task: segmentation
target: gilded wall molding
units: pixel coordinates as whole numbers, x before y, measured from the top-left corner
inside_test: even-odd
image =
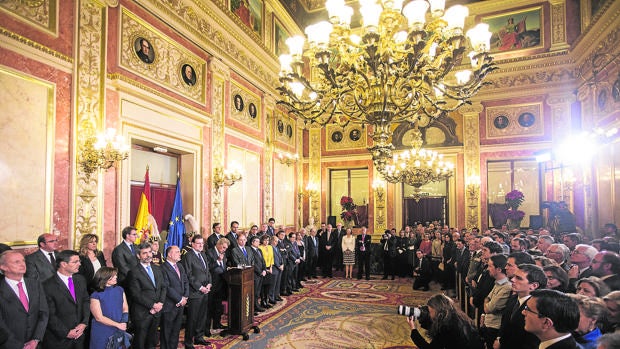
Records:
[[[10,39],[15,42],[14,46],[22,45],[35,51],[35,55],[39,51],[39,57],[42,53],[43,55],[41,62],[47,59],[59,62],[65,69],[62,70],[72,69],[65,63],[73,64],[73,58],[50,48],[11,31],[3,27],[0,27],[0,41],[3,45],[8,44]],[[49,64],[48,60],[47,64]]]
[[[263,182],[263,222],[267,222],[270,217],[273,217],[273,205],[272,184],[273,180],[272,176],[274,164],[273,163],[274,154],[273,137],[273,132],[275,112],[274,108],[275,106],[275,99],[270,95],[264,96],[265,114],[265,133],[266,145],[263,147],[264,151],[264,155],[263,159],[264,163]]]
[[[463,124],[464,174],[466,179],[474,177],[480,178],[480,131],[479,119],[484,107],[479,103],[475,103],[458,110],[463,116],[464,123]],[[477,196],[471,195],[466,191],[466,210],[465,214],[466,220],[466,224],[468,228],[477,227],[481,227],[480,212],[480,185],[477,186]]]
[[[255,80],[263,89],[275,92],[275,87],[279,85],[277,78],[279,68],[276,61],[262,42],[253,40],[264,52],[253,51],[243,42],[247,42],[248,38],[242,37],[238,34],[240,27],[244,32],[248,31],[238,18],[234,18],[224,2],[214,2],[163,0],[139,0],[138,2],[161,17],[165,17],[168,24],[172,27],[183,32],[188,35],[197,39],[196,43],[204,50],[217,56],[224,57],[229,61],[235,62],[235,70],[246,71],[254,77],[249,80]],[[233,19],[238,27],[232,28],[229,19]],[[212,3],[217,7],[217,11],[209,7]],[[249,38],[257,38],[255,34],[250,33]],[[228,14],[223,19],[221,12]]]
[[[81,154],[85,141],[104,128],[105,120],[105,103],[101,103],[105,98],[105,64],[103,60],[107,46],[106,42],[107,6],[95,0],[79,0],[77,14],[77,32],[75,37],[77,50],[76,54],[75,75],[75,92],[76,100],[74,113],[73,142],[74,154]],[[83,234],[91,233],[99,235],[101,240],[103,215],[101,211],[103,204],[102,192],[103,188],[99,183],[102,177],[96,173],[88,177],[76,163],[78,156],[73,156],[74,177],[73,194],[74,198],[73,227],[73,244],[76,248]]]
[[[565,0],[550,0],[551,6],[551,50],[566,49],[569,47],[566,41],[566,20],[565,13],[566,11]]]
[[[58,36],[58,0],[2,0],[0,3],[0,9],[5,12],[21,20],[56,37]]]
[[[213,77],[212,86],[213,90],[212,105],[212,118],[213,122],[212,133],[212,151],[211,155],[212,159],[211,163],[213,168],[204,176],[209,176],[209,183],[206,185],[212,189],[212,194],[211,223],[219,222],[224,226],[223,217],[223,189],[216,190],[213,184],[213,169],[220,167],[222,169],[225,165],[224,151],[225,149],[225,105],[226,85],[230,78],[230,73],[226,67],[220,62],[214,61],[210,61],[209,68]]]
[[[310,199],[310,211],[309,216],[315,224],[319,224],[321,221],[321,211],[322,186],[321,179],[322,175],[321,168],[321,128],[309,128],[309,135],[310,139],[309,144],[309,153],[310,157],[309,162],[309,171],[308,175],[309,183],[317,184],[319,192],[317,196],[312,196]]]
[[[197,56],[190,51],[159,32],[136,15],[122,7],[121,16],[121,36],[119,46],[120,65],[130,71],[197,102],[201,104],[206,104],[206,90],[205,86],[206,76],[206,61]],[[143,61],[138,54],[143,39],[150,43],[150,62]],[[192,74],[187,77],[184,74],[186,69],[192,69]]]
[[[569,135],[570,137],[571,127],[563,127],[571,124],[571,104],[576,100],[576,96],[572,93],[565,94],[549,95],[545,101],[551,108],[551,112],[553,136],[552,140],[558,141],[558,140],[562,141],[566,139]]]

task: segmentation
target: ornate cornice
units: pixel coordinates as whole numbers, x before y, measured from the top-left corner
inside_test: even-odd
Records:
[[[0,3],[0,9],[15,17],[49,33],[55,36],[58,36],[58,10],[59,0],[2,0]]]
[[[47,55],[49,55],[55,58],[68,63],[73,64],[73,58],[69,56],[65,55],[46,46],[40,44],[16,33],[10,31],[5,28],[0,27],[0,35],[13,40],[21,44],[25,45],[41,52]]]

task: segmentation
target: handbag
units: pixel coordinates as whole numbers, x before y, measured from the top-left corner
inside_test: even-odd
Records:
[[[124,331],[118,330],[113,335],[109,337],[105,349],[126,349],[130,347],[131,343],[132,335]]]
[[[443,271],[445,267],[443,262],[441,262],[440,264],[439,262],[438,269],[442,271]]]

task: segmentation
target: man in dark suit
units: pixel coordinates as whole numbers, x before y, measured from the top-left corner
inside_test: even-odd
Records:
[[[390,274],[393,281],[395,277],[395,272],[394,261],[396,253],[395,250],[395,246],[396,238],[392,234],[391,230],[387,229],[382,236],[380,243],[381,248],[383,252],[383,261],[384,265],[383,267],[384,271],[382,280],[386,280]]]
[[[231,259],[231,254],[234,249],[234,248],[239,246],[237,239],[239,235],[237,232],[239,224],[237,221],[232,221],[230,225],[230,231],[226,234],[226,238],[228,238],[230,242],[230,245],[228,250],[227,251],[228,254],[227,257],[230,263]]]
[[[216,329],[223,329],[224,327],[221,323],[221,317],[223,313],[223,306],[222,302],[227,298],[227,284],[224,277],[226,270],[227,261],[226,256],[226,251],[230,243],[228,239],[223,238],[218,240],[215,246],[207,251],[208,263],[212,279],[212,284],[211,291],[208,298],[208,311],[205,328],[206,328],[205,334],[209,337],[211,328]]]
[[[261,251],[258,247],[260,244],[260,240],[258,236],[253,236],[250,241],[250,247],[248,247],[248,253],[252,253],[252,264],[254,271],[254,308],[255,312],[265,311],[266,305],[266,300],[262,300],[259,304],[259,299],[261,292],[262,288],[262,284],[266,275],[266,264]]]
[[[319,246],[319,240],[316,235],[317,233],[315,228],[311,226],[310,230],[309,235],[307,235],[305,240],[306,252],[306,274],[308,278],[316,278],[317,276],[316,270],[318,258]]]
[[[525,330],[536,335],[541,343],[541,347],[549,349],[575,349],[580,348],[570,333],[579,325],[580,315],[580,311],[578,305],[567,295],[561,292],[554,290],[540,289],[532,291],[531,296],[527,301],[524,309],[522,312],[525,318]]]
[[[494,343],[494,347],[500,345],[501,349],[523,349],[538,348],[540,341],[535,335],[524,330],[525,320],[523,310],[526,305],[526,301],[530,298],[530,293],[537,289],[544,289],[547,285],[547,278],[543,270],[539,267],[533,264],[520,264],[511,280],[513,294],[507,302],[503,313],[498,337]]]
[[[85,348],[85,330],[88,324],[90,315],[89,297],[86,280],[79,274],[80,258],[77,252],[70,250],[63,250],[56,256],[57,273],[45,281],[43,284],[49,309],[49,320],[43,343],[43,348],[76,348]]]
[[[134,243],[135,243],[137,236],[137,232],[135,228],[131,226],[127,226],[122,231],[122,235],[123,241],[115,247],[112,253],[112,260],[114,267],[118,269],[118,284],[127,289],[127,285],[126,281],[129,271],[138,264],[137,256],[137,249]]]
[[[278,247],[279,240],[277,236],[271,236],[270,239],[270,244],[273,250],[274,258],[274,263],[272,267],[272,272],[273,280],[269,292],[269,303],[274,304],[279,301],[283,300],[280,296],[280,292],[282,276],[284,268],[284,260],[280,251]]]
[[[179,247],[172,245],[165,250],[166,260],[161,266],[166,286],[167,286],[166,299],[162,311],[161,329],[160,334],[161,338],[160,343],[162,349],[178,349],[179,336],[182,323],[183,311],[189,297],[189,283],[186,272],[183,266],[179,263],[181,259],[181,253]]]
[[[610,251],[601,251],[596,254],[592,260],[591,265],[593,275],[594,275],[600,278],[609,286],[611,290],[620,290],[620,257],[617,253]]]
[[[342,243],[342,239],[346,234],[346,229],[343,230],[342,223],[338,222],[334,231],[337,237],[337,242],[333,250],[334,256],[335,270],[340,271],[344,270],[343,258]]]
[[[212,233],[207,239],[207,249],[210,249],[214,247],[219,239],[220,239],[225,236],[221,233],[221,224],[219,223],[213,223],[212,228],[213,232]]]
[[[52,234],[43,234],[38,237],[37,241],[39,248],[39,250],[27,256],[26,257],[26,267],[27,265],[26,277],[37,279],[41,282],[45,281],[56,273],[56,254],[55,250],[57,246],[58,238]]]
[[[416,250],[416,260],[417,264],[414,266],[413,274],[414,278],[413,289],[418,290],[429,291],[429,284],[432,278],[432,268],[430,259],[426,256],[422,250]]]
[[[132,347],[141,348],[154,348],[158,342],[157,330],[161,317],[161,313],[166,297],[167,291],[163,274],[159,266],[152,264],[152,255],[151,244],[148,242],[142,242],[137,248],[137,256],[139,263],[130,270],[127,279],[130,298],[132,299],[130,311],[135,330]]]
[[[318,262],[321,263],[322,269],[322,274],[324,278],[330,277],[329,278],[333,277],[332,268],[334,257],[335,247],[338,241],[338,237],[336,233],[332,232],[332,228],[331,224],[328,224],[325,230],[322,234],[319,242],[322,253],[323,260]]]
[[[49,314],[47,302],[43,288],[40,281],[23,276],[26,272],[26,263],[22,253],[12,250],[3,252],[0,256],[0,269],[4,275],[0,280],[0,321],[7,335],[2,347],[11,349],[15,348],[35,349],[43,338],[47,327]]]
[[[238,235],[236,242],[238,246],[229,248],[230,254],[229,252],[228,260],[229,266],[234,267],[238,267],[242,265],[247,266],[253,266],[253,255],[249,249],[249,247],[246,247],[247,239],[243,234]]]
[[[269,234],[271,236],[275,236],[275,219],[273,218],[269,218],[268,223],[267,230],[267,234]]]
[[[204,339],[205,331],[205,323],[208,316],[208,296],[212,287],[212,282],[207,255],[203,252],[204,246],[204,238],[200,235],[196,235],[192,237],[191,243],[192,249],[183,255],[182,260],[183,265],[187,273],[190,287],[190,294],[188,302],[188,306],[184,342],[186,348],[194,348],[194,344],[203,345],[210,345],[210,343]]]
[[[286,289],[286,294],[290,294],[293,292],[299,292],[296,278],[298,266],[301,262],[301,258],[300,251],[296,242],[297,233],[291,231],[288,235],[288,240],[284,240],[284,244],[287,251],[287,258],[285,261],[285,273],[287,282]]]
[[[364,272],[366,280],[370,280],[370,265],[371,243],[371,236],[365,232],[367,232],[367,228],[363,225],[362,232],[356,238],[356,251],[355,251],[357,259],[358,264],[357,279],[361,279]]]

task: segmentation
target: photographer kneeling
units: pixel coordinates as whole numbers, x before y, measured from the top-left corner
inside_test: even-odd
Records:
[[[438,294],[431,297],[427,302],[430,325],[427,333],[431,340],[429,343],[422,337],[418,330],[415,316],[408,316],[407,321],[411,328],[411,338],[416,346],[420,349],[483,349],[484,346],[480,336],[472,320],[462,311],[458,308],[450,298],[442,294]],[[424,313],[419,317],[420,322],[424,323]]]

